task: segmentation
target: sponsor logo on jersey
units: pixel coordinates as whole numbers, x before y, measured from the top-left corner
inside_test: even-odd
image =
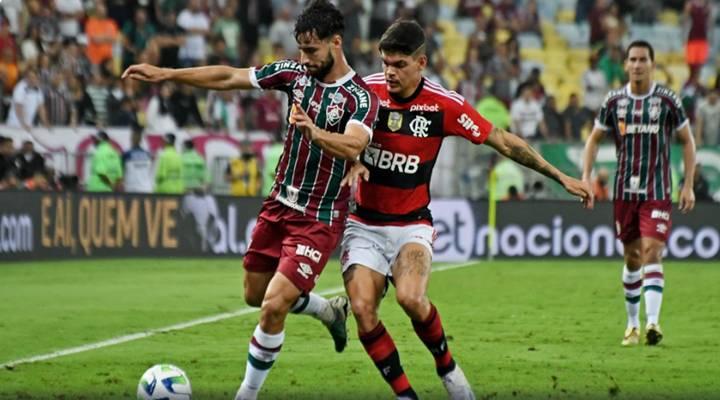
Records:
[[[304,94],[303,90],[299,89],[294,89],[293,92],[293,96],[295,101],[300,102],[304,99]]]
[[[390,151],[368,147],[364,153],[363,159],[366,163],[379,169],[394,171],[407,174],[413,174],[417,172],[419,165],[420,157],[416,155],[407,155],[399,153],[394,153]]]
[[[431,126],[431,121],[424,117],[420,115],[416,115],[412,121],[411,121],[409,126],[411,131],[413,132],[413,136],[418,137],[428,137],[428,131],[430,124]]]
[[[403,117],[401,113],[393,111],[389,113],[388,120],[387,124],[389,129],[394,132],[400,129],[402,126]]]
[[[625,134],[657,134],[660,132],[660,128],[659,124],[655,123],[656,124],[629,124],[625,126]]]
[[[301,244],[298,244],[296,250],[296,255],[304,256],[312,260],[316,263],[318,263],[322,257],[322,253],[318,251],[310,246]]]
[[[471,118],[467,114],[463,113],[456,121],[466,130],[472,133],[473,137],[479,137],[481,133],[479,128]]]
[[[289,184],[286,188],[287,194],[287,200],[293,203],[296,203],[298,199],[299,189],[290,185]]]
[[[437,104],[415,104],[410,107],[410,112],[414,112],[418,111],[423,112],[438,112],[439,110],[439,105]]]
[[[313,273],[312,269],[308,264],[304,263],[299,263],[299,265],[297,269],[297,271],[303,278],[308,279],[313,275]]]
[[[660,210],[654,209],[656,210],[652,210],[651,214],[651,218],[654,219],[661,219],[667,221],[671,220],[670,219],[670,213],[666,211]]]
[[[666,224],[664,223],[658,223],[656,227],[657,232],[663,234],[665,234],[666,233],[668,228]]]
[[[278,71],[285,69],[288,69],[298,71],[304,71],[304,69],[303,65],[298,63],[294,61],[283,61],[285,62],[280,62],[276,64],[275,65],[275,70]]]
[[[618,129],[620,133],[621,136],[624,136],[626,133],[626,125],[624,120],[619,120],[618,123]]]
[[[379,101],[380,106],[383,107],[389,107],[390,103],[390,101],[386,99],[383,99]]]
[[[297,81],[297,85],[301,87],[305,87],[310,85],[310,80],[307,76],[303,75]]]

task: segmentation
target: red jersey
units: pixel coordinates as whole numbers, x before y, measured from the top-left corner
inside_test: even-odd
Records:
[[[451,135],[464,137],[476,144],[484,143],[492,128],[492,124],[485,119],[460,95],[424,78],[413,95],[405,99],[398,99],[388,93],[384,75],[380,73],[367,76],[365,81],[381,103],[372,140],[361,157],[363,163],[370,171],[369,181],[360,181],[355,197],[356,208],[351,217],[370,224],[393,225],[432,221],[429,205],[430,201],[429,185],[432,173],[443,139]]]

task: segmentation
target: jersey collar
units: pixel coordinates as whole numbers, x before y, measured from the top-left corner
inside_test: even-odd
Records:
[[[637,100],[641,100],[653,94],[656,88],[657,83],[653,81],[652,85],[647,93],[642,95],[636,95],[631,92],[631,86],[628,82],[625,88],[626,94],[633,99]]]
[[[425,81],[425,77],[422,77],[416,89],[409,97],[403,98],[396,95],[392,93],[389,93],[389,94],[395,102],[400,103],[408,103],[412,101],[419,96],[424,86]]]
[[[334,82],[332,83],[326,83],[322,82],[319,80],[317,80],[317,84],[320,86],[325,87],[336,87],[341,86],[354,77],[355,73],[354,69],[350,69],[349,72]]]

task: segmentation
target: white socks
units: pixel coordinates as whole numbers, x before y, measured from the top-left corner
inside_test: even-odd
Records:
[[[644,267],[643,289],[644,289],[645,304],[647,320],[647,324],[659,324],[659,316],[661,308],[664,285],[664,276],[662,264],[649,264]]]
[[[307,314],[326,323],[332,322],[335,318],[334,312],[327,299],[311,292],[308,294],[302,294],[291,308],[291,312],[297,314]]]
[[[624,266],[622,276],[625,299],[625,304],[628,317],[628,327],[640,328],[639,316],[639,312],[643,281],[642,280],[642,269],[632,272],[628,270],[627,266]]]
[[[268,334],[262,331],[258,324],[255,329],[249,348],[248,357],[244,379],[236,396],[236,400],[251,400],[255,399],[281,349],[284,339],[284,331],[277,334]]]

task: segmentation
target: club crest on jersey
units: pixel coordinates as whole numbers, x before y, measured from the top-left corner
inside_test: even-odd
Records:
[[[336,93],[330,96],[331,102],[326,111],[327,121],[329,125],[335,125],[340,122],[344,112],[344,107],[347,100],[345,96],[340,93]]]
[[[293,96],[295,100],[295,101],[300,102],[304,99],[304,94],[303,90],[299,89],[294,89],[293,92]]]
[[[649,101],[650,106],[648,110],[649,116],[652,121],[657,121],[659,118],[661,111],[661,104],[662,100],[661,99],[656,97],[651,97]]]
[[[625,98],[620,98],[617,103],[618,107],[626,107],[628,106],[630,102],[629,99]]]
[[[414,119],[410,123],[410,129],[413,133],[413,137],[428,137],[428,131],[431,121],[424,117],[420,115],[416,115]]]
[[[403,119],[403,115],[399,112],[394,111],[389,113],[387,124],[389,129],[394,132],[399,130],[402,126]]]
[[[292,203],[297,203],[299,193],[299,189],[295,187],[289,185],[286,187],[287,191],[287,200]]]

